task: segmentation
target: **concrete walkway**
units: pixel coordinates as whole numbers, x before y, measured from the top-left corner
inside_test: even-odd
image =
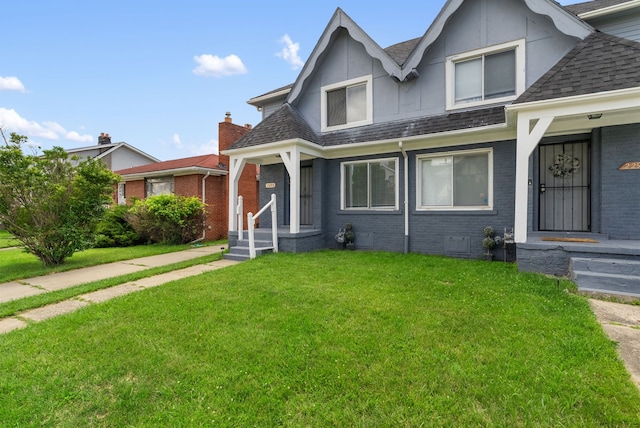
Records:
[[[611,340],[617,342],[618,346],[618,354],[623,361],[635,385],[640,389],[640,306],[594,299],[589,300],[592,309],[605,332]]]
[[[0,303],[105,279],[188,260],[220,252],[227,247],[215,246],[204,246],[177,252],[128,260],[42,276],[23,280],[0,284]],[[77,296],[71,299],[38,308],[25,311],[14,317],[0,319],[0,334],[28,326],[28,322],[39,322],[63,314],[68,313],[90,304],[103,302],[110,299],[137,291],[161,285],[168,282],[218,269],[239,263],[225,259],[198,265],[145,278]]]

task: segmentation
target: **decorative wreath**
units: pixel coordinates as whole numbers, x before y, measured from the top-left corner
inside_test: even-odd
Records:
[[[548,168],[552,173],[554,177],[558,177],[563,178],[569,177],[575,174],[579,171],[580,167],[580,159],[572,157],[566,154],[558,154],[554,159],[554,163]]]

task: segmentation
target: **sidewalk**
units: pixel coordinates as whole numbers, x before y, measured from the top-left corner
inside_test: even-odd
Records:
[[[128,274],[221,252],[227,246],[203,246],[182,251],[128,260],[79,269],[0,284],[0,303],[53,291],[60,290],[87,283],[118,276]],[[161,285],[167,282],[207,272],[238,263],[233,261],[221,259],[217,261],[165,273],[122,284],[112,287],[81,295],[65,301],[26,311],[15,317],[0,319],[0,334],[28,326],[29,321],[38,322],[59,315],[70,312],[93,303],[98,303],[119,296],[144,289]]]

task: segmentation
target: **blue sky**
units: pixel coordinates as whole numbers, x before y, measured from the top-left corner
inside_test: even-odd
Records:
[[[100,132],[110,133],[113,142],[124,141],[161,160],[166,160],[217,152],[218,124],[229,111],[234,123],[257,125],[261,114],[245,102],[251,98],[293,82],[338,6],[382,47],[422,36],[437,15],[446,0],[372,2],[364,0],[323,1],[193,0],[172,1],[130,0],[95,1],[83,0],[5,0],[2,5],[4,42],[0,59],[0,124],[6,132],[17,132],[44,149],[59,146],[67,149],[95,145]]]

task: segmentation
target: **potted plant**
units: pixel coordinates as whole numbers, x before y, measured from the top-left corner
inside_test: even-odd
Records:
[[[483,255],[483,259],[490,261],[493,260],[494,255],[492,251],[496,246],[496,241],[494,237],[495,234],[494,229],[490,226],[484,227],[484,234],[485,238],[483,239],[482,244],[486,251]]]

